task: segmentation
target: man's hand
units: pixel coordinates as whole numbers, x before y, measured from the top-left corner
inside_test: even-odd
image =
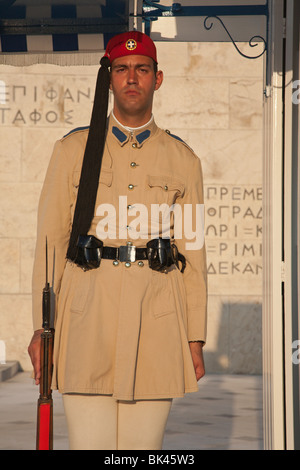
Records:
[[[197,381],[205,375],[205,370],[202,347],[203,349],[203,343],[201,342],[189,342],[189,345],[192,357],[194,367]]]
[[[31,340],[30,344],[28,348],[28,352],[34,369],[35,384],[38,385],[40,381],[41,373],[40,357],[41,339],[41,334],[44,330],[42,329],[35,331]]]

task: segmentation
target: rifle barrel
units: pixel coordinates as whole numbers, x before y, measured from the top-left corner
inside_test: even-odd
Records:
[[[38,401],[37,424],[36,449],[39,450],[53,450],[53,405],[51,385],[52,378],[53,364],[54,328],[53,330],[50,326],[50,316],[51,312],[50,307],[50,287],[48,281],[48,258],[47,237],[46,240],[46,281],[42,296],[43,296],[42,301],[43,331],[41,335],[41,341],[40,362],[41,368],[40,389],[40,393]]]

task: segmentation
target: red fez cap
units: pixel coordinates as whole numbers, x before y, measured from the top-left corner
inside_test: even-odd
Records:
[[[107,45],[106,50],[104,57],[108,57],[111,63],[116,58],[128,55],[142,55],[150,57],[157,63],[157,59],[156,48],[151,38],[147,35],[141,32],[137,31],[132,31],[117,35],[110,39]]]

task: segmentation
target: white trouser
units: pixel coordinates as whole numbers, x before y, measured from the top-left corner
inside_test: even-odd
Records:
[[[172,403],[171,399],[135,401],[131,402],[114,400],[111,396],[97,395],[63,394],[63,400],[69,435],[70,450],[133,450],[137,449],[148,450],[161,450],[166,423]]]

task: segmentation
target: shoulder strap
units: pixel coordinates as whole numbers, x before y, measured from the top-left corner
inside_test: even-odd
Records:
[[[74,262],[77,250],[77,243],[79,235],[86,235],[90,227],[92,219],[94,215],[94,210],[103,155],[106,133],[106,128],[109,88],[109,69],[110,63],[108,57],[102,57],[100,62],[101,66],[98,72],[93,108],[92,112],[89,132],[84,154],[76,204],[67,254],[67,258]]]

